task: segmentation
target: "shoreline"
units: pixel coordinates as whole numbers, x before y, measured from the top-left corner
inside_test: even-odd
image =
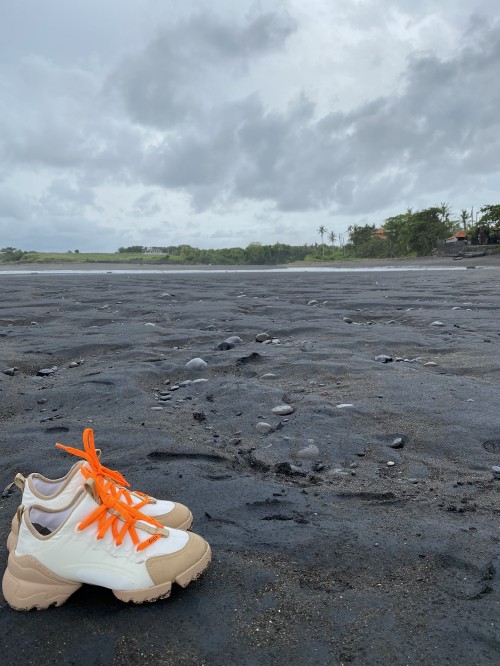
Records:
[[[243,272],[314,268],[322,269],[327,268],[342,269],[346,270],[360,268],[407,268],[411,267],[424,268],[457,268],[469,266],[488,267],[500,267],[500,254],[456,260],[450,257],[426,257],[391,259],[360,259],[344,261],[320,262],[297,262],[285,264],[267,265],[247,265],[243,264],[233,265],[179,264],[161,264],[114,262],[102,262],[24,263],[20,262],[6,263],[0,263],[0,272],[27,272],[40,273],[50,271],[80,271],[175,272],[202,271],[211,272],[238,271]]]

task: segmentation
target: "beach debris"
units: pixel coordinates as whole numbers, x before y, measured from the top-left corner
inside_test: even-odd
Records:
[[[404,447],[404,440],[402,437],[398,437],[393,440],[393,441],[389,446],[394,449],[400,449]]]
[[[393,361],[393,360],[392,356],[382,354],[375,357],[375,360],[382,363],[388,363]]]
[[[317,446],[313,444],[311,444],[297,452],[297,457],[305,460],[315,460],[319,455],[319,450]]]
[[[350,403],[340,403],[342,404],[338,404],[335,406],[339,409],[349,408],[353,408],[354,406],[354,404]]]
[[[353,322],[353,320],[351,318],[344,316],[343,319],[344,322],[348,324],[352,324]]]
[[[57,370],[59,368],[56,366],[51,367],[53,368],[45,368],[41,369],[37,372],[37,376],[45,377],[53,375]]]
[[[202,359],[198,357],[192,359],[186,363],[186,368],[193,371],[200,371],[204,370],[207,366],[207,363]]]
[[[314,306],[318,304],[318,301],[314,299],[310,300],[307,304],[309,306]]]
[[[256,424],[255,428],[260,432],[268,432],[273,429],[273,426],[266,422],[261,421]]]
[[[423,367],[436,367],[439,365],[436,362],[430,361],[423,364]]]
[[[261,342],[263,342],[270,339],[270,337],[268,333],[262,332],[255,336],[255,341],[263,343]]]
[[[2,373],[8,376],[14,376],[18,369],[17,367],[11,367],[13,368],[8,368],[2,371]]]
[[[446,324],[438,320],[437,320],[433,322],[428,326],[439,327],[444,327],[445,325]]]
[[[294,412],[294,408],[290,405],[286,404],[283,404],[272,408],[272,413],[277,414],[275,415],[283,416],[291,414]]]
[[[243,340],[238,336],[230,336],[223,342],[234,345],[243,343]]]

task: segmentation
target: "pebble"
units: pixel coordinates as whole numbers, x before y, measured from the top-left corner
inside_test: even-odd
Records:
[[[208,382],[208,379],[204,378],[199,378],[192,381],[192,384],[198,384]]]
[[[290,405],[284,404],[274,407],[272,410],[273,413],[277,415],[283,416],[291,414],[294,412],[294,408]]]
[[[343,317],[343,321],[348,324],[352,324],[353,322],[353,320],[351,318],[347,317]]]
[[[317,446],[312,444],[302,449],[297,453],[297,457],[302,459],[315,460],[319,455],[319,450]]]
[[[218,344],[216,347],[217,350],[224,351],[232,349],[236,346],[234,345],[236,344],[225,341]]]
[[[150,326],[155,327],[156,325],[156,324],[151,322],[147,322],[146,321],[145,326]]]
[[[375,360],[380,362],[383,363],[388,363],[393,361],[393,359],[391,356],[385,355],[382,354],[375,357]]]
[[[388,467],[390,467],[395,466],[395,462],[393,461],[389,461],[386,463]]]
[[[440,321],[436,320],[430,324],[430,326],[439,327],[444,327],[445,325],[446,324]]]
[[[260,432],[267,432],[272,429],[272,427],[269,423],[265,422],[260,422],[256,424],[255,428]]]
[[[243,340],[238,336],[229,336],[225,341],[226,343],[235,345],[238,344],[242,344],[243,342]]]
[[[159,406],[154,406],[150,408],[153,411],[159,411],[163,410],[163,407]]]
[[[493,473],[496,478],[500,478],[500,466],[492,466],[492,468],[491,468]]]
[[[79,363],[75,361],[71,362],[70,362],[68,366],[70,368],[74,368],[79,367]]]
[[[263,342],[269,339],[270,339],[270,337],[267,333],[263,332],[261,333],[260,333],[255,336],[255,340],[258,342]]]
[[[180,388],[179,385],[172,385],[170,388],[171,391],[175,391],[179,389]]]
[[[179,387],[183,387],[191,385],[193,382],[194,381],[187,379],[189,380],[185,380],[181,382],[180,381]]]
[[[37,376],[39,376],[43,377],[53,375],[57,369],[57,366],[55,366],[51,368],[45,368],[41,369],[37,372]]]
[[[241,443],[242,439],[240,438],[235,437],[235,438],[230,439],[228,443],[231,445],[237,445]]]
[[[267,373],[263,375],[260,377],[263,379],[272,379],[276,378],[276,375],[272,373]]]
[[[453,310],[459,310],[461,309],[460,306],[456,306],[451,309]]]
[[[310,300],[307,304],[309,306],[313,306],[318,304],[318,301],[314,299]]]
[[[342,403],[335,406],[340,409],[347,408],[353,408],[354,406],[354,404],[350,403]]]
[[[202,359],[197,357],[192,359],[186,363],[186,367],[190,370],[196,371],[200,371],[204,370],[207,366],[207,363]]]
[[[8,376],[14,376],[18,369],[17,367],[11,367],[13,368],[8,368],[2,371],[3,373],[4,374]]]
[[[402,437],[396,437],[390,445],[391,448],[395,449],[399,449],[404,447],[404,441]]]
[[[436,367],[439,365],[436,362],[430,361],[423,364],[423,367]]]

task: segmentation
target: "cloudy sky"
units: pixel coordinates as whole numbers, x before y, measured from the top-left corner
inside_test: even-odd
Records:
[[[87,0],[78,4],[67,0],[0,0],[0,245],[45,250],[115,251],[121,245],[165,245],[186,243],[199,247],[245,246],[251,242],[315,243],[319,225],[342,235],[350,224],[380,224],[391,214],[448,202],[457,216],[460,210],[500,201],[500,9],[490,0],[240,0]]]

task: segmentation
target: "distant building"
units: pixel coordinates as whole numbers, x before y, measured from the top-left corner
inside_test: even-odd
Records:
[[[373,230],[373,237],[382,240],[386,240],[387,238],[387,233],[385,229],[381,228]]]
[[[165,254],[165,249],[162,247],[144,247],[143,249],[143,253],[145,254],[149,254],[156,255]]]
[[[467,234],[462,230],[456,233],[452,236],[446,239],[445,240],[446,243],[465,242],[467,239]]]

